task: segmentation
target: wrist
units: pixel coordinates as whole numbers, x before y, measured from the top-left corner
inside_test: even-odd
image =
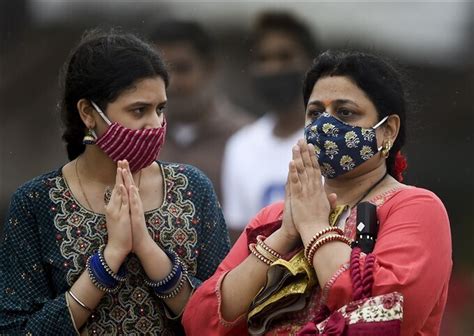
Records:
[[[140,260],[148,257],[155,252],[156,249],[160,249],[160,248],[153,239],[149,236],[148,237],[142,240],[134,245],[134,252]]]
[[[301,241],[299,236],[291,234],[284,229],[283,228],[279,228],[266,239],[265,242],[267,245],[279,253],[283,255],[293,250]]]
[[[306,246],[312,238],[313,237],[319,232],[324,229],[330,227],[329,223],[328,222],[324,222],[314,223],[314,222],[311,224],[305,225],[298,229],[304,246]]]
[[[120,249],[118,249],[108,244],[105,247],[103,255],[105,261],[110,268],[114,273],[117,273],[120,267],[123,263],[128,254],[128,252],[126,252]]]

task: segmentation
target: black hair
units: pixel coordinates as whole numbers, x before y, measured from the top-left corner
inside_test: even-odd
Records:
[[[155,26],[150,35],[150,40],[156,44],[159,48],[160,44],[189,43],[191,46],[205,62],[210,63],[214,62],[214,42],[212,38],[199,23],[194,21],[180,20],[167,20],[169,21],[164,21]]]
[[[62,93],[60,105],[61,117],[64,127],[62,138],[66,143],[67,154],[71,161],[85,151],[85,145],[81,142],[87,129],[80,116],[76,105],[80,99],[87,99],[93,101],[105,112],[108,104],[114,101],[124,91],[130,88],[137,80],[159,76],[164,80],[166,87],[169,81],[167,70],[158,52],[149,44],[135,35],[114,30],[106,32],[98,30],[86,31],[79,43],[72,51],[63,68],[61,79]]]
[[[395,67],[381,57],[370,54],[354,51],[326,51],[318,56],[314,61],[312,66],[306,75],[303,86],[303,96],[306,107],[314,86],[319,79],[330,76],[344,76],[350,78],[367,96],[372,102],[376,108],[379,120],[386,116],[394,114],[399,116],[400,120],[400,127],[398,135],[389,153],[387,160],[387,167],[389,174],[395,177],[400,173],[395,170],[395,159],[396,155],[404,145],[406,138],[406,117],[407,103],[406,94],[402,84],[401,75]]]
[[[290,13],[281,11],[265,11],[257,17],[253,31],[254,31],[253,35],[251,38],[251,43],[255,46],[264,38],[267,33],[276,31],[291,35],[301,46],[307,55],[309,59],[313,59],[318,52],[318,45],[315,38],[307,25]]]

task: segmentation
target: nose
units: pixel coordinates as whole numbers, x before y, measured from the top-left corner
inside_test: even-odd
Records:
[[[164,119],[164,113],[156,114],[158,113],[153,113],[146,121],[145,128],[144,126],[145,129],[156,128],[161,127],[163,123]]]

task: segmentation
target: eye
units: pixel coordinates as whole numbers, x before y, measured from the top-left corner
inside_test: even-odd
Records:
[[[157,115],[160,116],[165,112],[167,107],[165,106],[167,105],[163,105],[163,106],[158,107],[156,111]]]
[[[138,116],[140,116],[144,114],[145,112],[145,107],[137,107],[132,110],[132,113]]]
[[[307,116],[312,120],[314,120],[320,117],[323,112],[324,114],[324,111],[323,110],[313,109],[309,109],[307,112]]]
[[[350,110],[346,108],[339,108],[338,107],[337,112],[338,117],[343,118],[348,118],[352,116],[353,116],[354,113]]]

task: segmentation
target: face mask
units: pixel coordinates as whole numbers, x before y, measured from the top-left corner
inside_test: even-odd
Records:
[[[327,113],[324,113],[305,128],[305,137],[307,142],[314,145],[322,175],[328,178],[334,178],[344,174],[352,170],[374,156],[383,147],[377,148],[376,134],[375,130],[387,120],[388,116],[384,118],[372,128],[364,128],[347,124],[332,116]]]
[[[112,123],[95,103],[91,102],[93,106],[103,119],[109,126],[105,133],[96,140],[96,145],[110,157],[115,162],[122,160],[127,160],[129,164],[132,173],[136,172],[152,164],[157,157],[164,143],[166,131],[166,120],[163,121],[162,127],[147,129],[139,129],[135,130],[124,127],[116,122]]]
[[[258,94],[265,103],[276,112],[286,112],[284,110],[302,98],[302,83],[304,75],[301,71],[295,70],[296,71],[281,72],[273,74],[258,75],[253,78],[255,88]]]

